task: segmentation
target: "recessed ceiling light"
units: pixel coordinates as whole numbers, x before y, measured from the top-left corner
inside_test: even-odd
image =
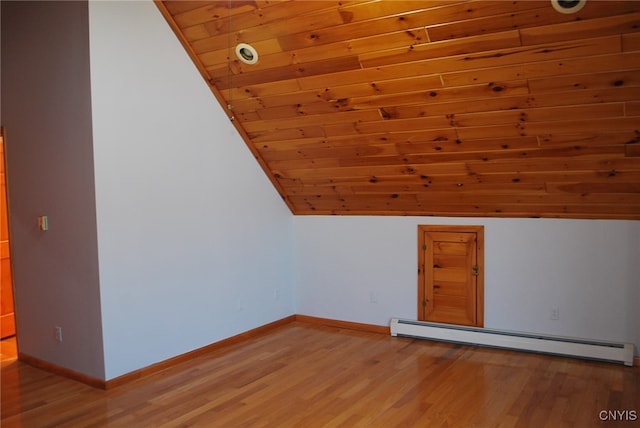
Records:
[[[565,14],[570,14],[575,13],[582,9],[585,5],[587,0],[551,0],[551,3],[554,9],[559,12]]]
[[[235,52],[238,59],[247,64],[256,64],[258,60],[258,53],[255,48],[248,44],[241,43],[236,46]]]

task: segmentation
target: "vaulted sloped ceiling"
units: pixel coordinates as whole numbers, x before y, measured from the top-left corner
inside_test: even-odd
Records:
[[[156,1],[158,6],[216,97],[294,214],[343,214],[592,218],[640,219],[640,1],[587,1],[583,8],[572,14],[558,12],[549,0],[519,1],[392,0],[340,1]],[[255,47],[258,63],[246,65],[235,53],[240,42]],[[572,1],[560,1],[566,7],[580,8]]]

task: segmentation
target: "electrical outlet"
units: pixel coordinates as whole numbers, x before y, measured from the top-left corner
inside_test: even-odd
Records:
[[[377,292],[371,291],[370,294],[370,303],[378,303],[378,297],[376,293]]]
[[[55,337],[58,342],[63,342],[63,332],[62,327],[58,326],[55,326]]]
[[[559,320],[559,307],[555,306],[551,308],[550,320]]]
[[[274,291],[274,298],[275,300],[279,300],[280,296],[280,292],[278,288],[275,288]]]

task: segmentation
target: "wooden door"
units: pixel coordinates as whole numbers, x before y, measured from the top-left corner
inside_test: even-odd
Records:
[[[483,327],[483,295],[483,226],[419,226],[419,277],[418,308],[418,320]]]
[[[8,214],[7,203],[4,153],[4,135],[0,129],[0,182],[1,186],[0,191],[0,338],[4,338],[15,335],[15,323],[13,293],[9,245]]]

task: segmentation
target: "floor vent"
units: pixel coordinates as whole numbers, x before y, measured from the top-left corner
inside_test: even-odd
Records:
[[[484,346],[519,350],[580,358],[622,363],[628,366],[633,366],[634,345],[630,343],[621,343],[578,339],[557,336],[541,335],[454,325],[408,320],[393,318],[390,324],[391,335],[451,342]]]

